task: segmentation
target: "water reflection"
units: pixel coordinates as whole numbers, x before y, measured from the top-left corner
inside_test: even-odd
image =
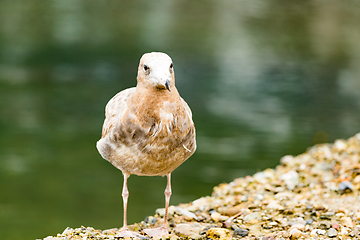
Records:
[[[100,136],[106,102],[121,89],[134,86],[139,58],[146,51],[166,51],[174,60],[178,88],[193,110],[198,136],[198,149],[195,155],[174,172],[172,204],[187,202],[210,193],[214,185],[253,173],[259,169],[275,166],[282,155],[301,153],[314,142],[332,141],[336,138],[346,138],[359,131],[360,79],[359,5],[350,1],[343,4],[313,1],[299,3],[271,1],[243,1],[241,5],[232,1],[171,1],[150,2],[146,1],[62,1],[58,0],[40,1],[0,1],[0,145],[0,231],[3,237],[12,239],[37,238],[56,233],[70,226],[88,225],[103,229],[121,226],[121,172],[102,159],[96,150],[95,143]],[[164,204],[163,193],[166,183],[165,179],[160,177],[149,178],[132,176],[129,180],[130,197],[129,222],[139,221]]]

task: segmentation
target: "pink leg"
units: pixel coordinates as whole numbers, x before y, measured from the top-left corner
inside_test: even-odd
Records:
[[[120,232],[116,235],[119,237],[135,237],[139,235],[135,232],[133,232],[128,229],[127,220],[127,205],[128,201],[129,193],[127,186],[127,180],[131,174],[123,173],[124,177],[123,188],[122,192],[123,204],[123,213],[124,211],[123,220],[123,226],[120,230]]]
[[[167,223],[168,211],[170,199],[172,193],[171,184],[171,174],[168,174],[167,177],[167,185],[164,193],[165,195],[165,213],[163,226],[166,230],[167,228]]]
[[[128,229],[127,224],[127,205],[128,201],[129,193],[127,186],[127,180],[129,176],[129,174],[124,174],[124,178],[122,194],[123,202],[123,229]]]
[[[168,210],[170,199],[172,193],[171,186],[171,174],[168,174],[167,177],[167,184],[164,194],[165,192],[165,211],[164,222],[162,226],[158,228],[152,229],[145,229],[144,232],[148,235],[154,237],[160,237],[164,235],[169,233],[168,230],[167,218],[168,216]]]

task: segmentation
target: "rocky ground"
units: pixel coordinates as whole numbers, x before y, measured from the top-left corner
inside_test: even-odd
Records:
[[[306,152],[297,156],[284,156],[275,169],[268,169],[244,178],[239,178],[228,184],[222,184],[214,188],[212,195],[198,199],[190,203],[170,207],[169,214],[170,233],[162,239],[261,239],[325,239],[329,238],[342,239],[360,239],[360,133],[347,140],[336,140],[334,144],[323,144],[312,147]],[[96,230],[90,227],[81,227],[76,229],[68,228],[55,237],[48,237],[44,240],[65,239],[118,239],[117,234],[118,229]],[[160,226],[163,221],[164,209],[157,209],[155,215],[147,217],[143,222],[130,226],[131,230],[137,231],[143,236],[138,239],[149,239],[141,229]]]

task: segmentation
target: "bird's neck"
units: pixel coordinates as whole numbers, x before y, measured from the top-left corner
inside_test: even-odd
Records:
[[[132,110],[130,111],[136,112],[136,114],[142,115],[146,118],[158,118],[161,111],[167,111],[165,103],[172,103],[180,100],[179,94],[176,88],[174,87],[169,91],[165,89],[147,88],[143,89],[138,86],[132,96],[129,100],[131,102]]]
[[[161,104],[166,101],[176,101],[180,97],[178,92],[176,88],[173,86],[169,92],[167,89],[158,89],[154,87],[143,87],[137,86],[132,98],[133,102],[133,105],[137,103],[142,104],[146,103],[146,105],[153,104]]]

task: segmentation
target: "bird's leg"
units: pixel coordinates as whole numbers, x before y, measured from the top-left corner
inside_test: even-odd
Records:
[[[171,174],[168,174],[167,177],[167,185],[164,193],[165,195],[165,213],[163,227],[164,228],[167,230],[168,227],[167,224],[168,211],[170,199],[172,193],[171,184]]]
[[[127,226],[127,205],[128,201],[129,193],[127,186],[127,180],[129,176],[128,174],[124,174],[124,178],[122,194],[123,202],[123,228],[125,229],[129,228]]]
[[[123,214],[124,212],[123,219],[123,226],[120,230],[120,232],[116,235],[119,237],[135,237],[139,235],[135,232],[133,232],[128,229],[127,220],[127,205],[128,201],[129,193],[127,186],[127,179],[129,178],[130,174],[124,173],[124,178],[122,194],[123,202]]]
[[[145,229],[144,232],[148,235],[152,237],[160,237],[164,235],[169,233],[168,230],[168,226],[167,221],[169,204],[171,195],[172,194],[171,185],[171,174],[168,174],[167,177],[167,184],[164,194],[165,192],[165,213],[163,225],[161,227],[153,229]]]

